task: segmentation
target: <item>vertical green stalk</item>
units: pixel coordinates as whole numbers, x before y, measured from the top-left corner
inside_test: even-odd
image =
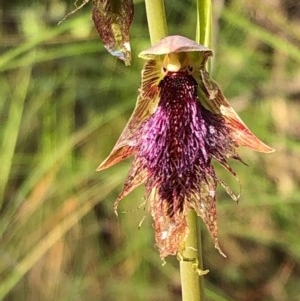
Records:
[[[211,0],[197,0],[197,20],[196,37],[196,41],[201,44],[207,47],[211,47],[211,42],[212,20],[212,5]]]
[[[146,9],[148,25],[151,43],[152,45],[156,43],[163,38],[168,34],[166,18],[165,14],[164,1],[165,0],[145,0]]]
[[[211,0],[196,0],[197,2],[197,18],[196,37],[196,41],[201,44],[209,48],[211,48],[211,44],[212,24],[212,4]],[[210,71],[211,67],[211,60],[210,60],[207,67],[208,71]]]
[[[199,219],[194,211],[189,211],[187,218],[187,222],[189,229],[189,234],[185,244],[186,248],[183,252],[184,260],[180,261],[181,286],[182,288],[182,301],[204,301],[204,287],[203,278],[201,274],[203,272],[203,276],[208,271],[202,271],[202,255],[201,234],[199,224]]]

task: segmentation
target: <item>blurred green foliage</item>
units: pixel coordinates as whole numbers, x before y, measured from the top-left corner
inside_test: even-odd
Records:
[[[0,3],[0,145],[0,300],[73,300],[150,300],[180,300],[180,283],[177,260],[171,257],[163,267],[154,244],[150,216],[138,231],[138,225],[144,214],[144,210],[135,210],[143,201],[143,189],[133,192],[122,204],[122,209],[128,211],[116,218],[113,212],[113,204],[128,170],[128,161],[100,174],[94,170],[109,152],[125,124],[134,106],[143,62],[136,57],[139,52],[150,45],[143,1],[135,1],[135,17],[131,32],[133,55],[132,66],[128,68],[107,53],[98,38],[91,21],[91,3],[86,6],[58,27],[57,23],[73,6],[73,1],[54,0],[40,1],[21,1],[11,0]],[[300,5],[297,0],[261,1],[232,0],[214,2],[214,44],[213,75],[246,123],[258,136],[277,150],[274,154],[264,155],[240,148],[240,154],[248,166],[233,162],[242,186],[241,202],[237,207],[220,189],[218,204],[220,241],[229,258],[224,259],[215,251],[208,233],[203,229],[204,265],[211,272],[205,277],[208,300],[256,300],[295,301],[300,299],[300,244],[299,240],[300,178],[300,48]],[[195,35],[195,1],[179,1],[167,0],[166,8],[170,34],[182,34],[192,39]],[[238,190],[237,184],[227,173],[217,167],[220,176]]]

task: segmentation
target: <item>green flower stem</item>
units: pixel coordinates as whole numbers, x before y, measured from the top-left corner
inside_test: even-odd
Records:
[[[202,257],[201,234],[199,224],[199,219],[193,209],[188,213],[187,220],[188,226],[190,231],[185,244],[186,247],[182,254],[183,258],[180,262],[181,285],[182,287],[182,301],[204,301],[204,286],[203,279],[202,275],[206,274],[209,271],[202,271]]]
[[[166,20],[164,4],[164,0],[145,0],[147,18],[150,37],[151,43],[152,45],[156,43],[166,36],[168,35],[167,24]]]
[[[196,37],[196,41],[201,44],[209,48],[211,48],[211,44],[212,24],[212,1],[210,0],[196,0],[197,2],[197,18]],[[209,72],[211,68],[211,60],[209,60],[207,68]]]
[[[197,0],[197,22],[196,37],[196,41],[201,44],[207,47],[211,47],[211,41],[212,19],[212,5],[211,0]]]

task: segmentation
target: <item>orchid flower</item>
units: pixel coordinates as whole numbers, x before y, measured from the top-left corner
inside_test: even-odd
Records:
[[[145,193],[146,205],[152,216],[156,244],[160,252],[161,259],[171,255],[180,254],[185,246],[185,241],[189,231],[186,221],[186,217],[188,210],[192,209],[202,218],[214,240],[215,246],[221,254],[225,256],[218,243],[218,236],[216,206],[216,188],[218,184],[222,185],[234,200],[238,199],[224,183],[217,177],[211,161],[216,161],[235,176],[234,172],[228,163],[228,157],[242,161],[236,151],[237,147],[244,146],[256,151],[268,153],[274,150],[257,138],[243,122],[229,103],[216,82],[212,80],[205,68],[205,64],[212,54],[211,50],[185,37],[174,35],[165,38],[155,45],[141,53],[140,57],[146,60],[142,73],[142,79],[136,106],[132,115],[111,153],[100,165],[97,170],[103,170],[129,157],[134,156],[125,184],[115,203],[115,211],[121,200],[141,184],[145,184]]]

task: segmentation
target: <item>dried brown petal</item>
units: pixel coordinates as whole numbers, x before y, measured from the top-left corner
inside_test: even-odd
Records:
[[[93,0],[92,19],[93,17],[94,24],[97,31],[104,44],[105,48],[113,55],[124,61],[126,65],[130,65],[131,57],[130,43],[129,34],[129,29],[133,19],[134,11],[134,6],[132,0]]]
[[[171,218],[168,212],[168,206],[166,202],[162,200],[156,189],[153,189],[148,197],[149,207],[150,205],[150,210],[153,220],[153,226],[155,234],[155,241],[160,253],[162,259],[170,255],[175,255],[185,248],[185,241],[189,231],[185,217],[186,214],[179,211],[175,213]]]
[[[204,98],[206,99],[205,103],[209,108],[210,110],[223,116],[224,116],[228,126],[233,129],[232,133],[238,145],[242,146],[246,146],[256,151],[260,152],[269,153],[274,152],[274,149],[270,147],[264,143],[254,135],[244,123],[229,103],[222,91],[216,82],[211,79],[208,73],[204,69],[200,71],[200,80],[199,80],[201,91],[206,97]]]
[[[161,78],[161,66],[159,62],[155,60],[151,60],[146,63],[142,72],[142,81],[140,91],[135,108],[126,126],[108,157],[101,163],[97,169],[97,171],[103,170],[119,162],[136,153],[136,148],[139,134],[138,131],[144,121],[146,121],[156,109],[158,104],[158,83]]]

